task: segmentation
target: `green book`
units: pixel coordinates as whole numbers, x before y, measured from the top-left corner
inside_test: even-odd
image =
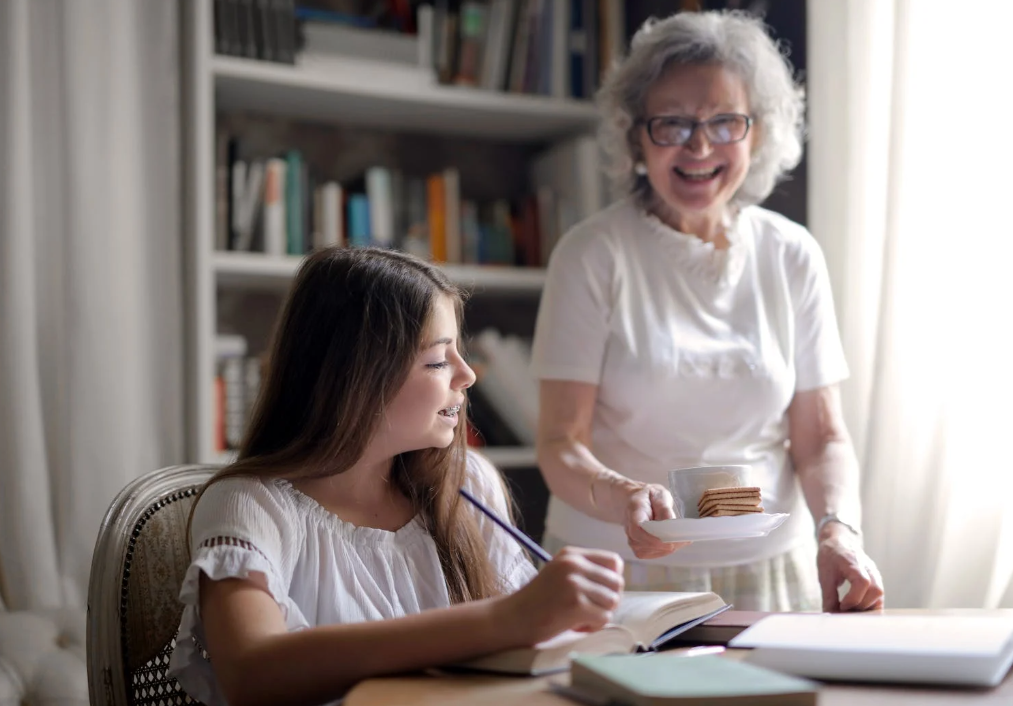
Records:
[[[577,656],[571,664],[571,687],[562,691],[588,703],[615,706],[775,706],[815,706],[819,687],[817,683],[748,664],[728,657],[706,656],[688,657],[670,653],[640,655],[594,656]]]

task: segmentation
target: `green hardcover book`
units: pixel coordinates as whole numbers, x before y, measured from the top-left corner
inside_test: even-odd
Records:
[[[728,657],[706,656],[688,657],[670,653],[642,655],[579,656],[572,662],[570,694],[584,701],[615,706],[754,706],[815,706],[819,687],[817,683],[748,664]]]
[[[287,163],[284,200],[286,221],[286,251],[288,255],[302,255],[306,253],[303,222],[304,210],[305,179],[304,174],[304,162],[300,151],[291,150],[286,153],[285,159]]]

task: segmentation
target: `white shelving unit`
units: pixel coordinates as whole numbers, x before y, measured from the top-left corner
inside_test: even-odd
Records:
[[[536,453],[533,447],[488,447],[481,450],[484,455],[495,465],[499,468],[536,467]],[[214,456],[212,461],[216,463],[229,463],[235,459],[235,452],[227,451]]]
[[[297,257],[271,257],[256,253],[219,252],[214,249],[215,196],[214,175],[216,113],[228,111],[250,111],[304,120],[492,140],[519,144],[549,143],[593,131],[596,120],[595,109],[583,102],[438,85],[431,70],[365,60],[301,57],[295,67],[213,54],[213,3],[208,0],[184,0],[185,118],[185,185],[187,242],[188,402],[188,455],[193,462],[216,463],[228,460],[229,455],[215,452],[213,425],[214,344],[218,323],[218,297],[221,292],[248,290],[278,293],[288,287],[301,259]],[[544,270],[478,266],[446,266],[455,282],[486,295],[525,293],[538,294],[544,282]],[[500,468],[535,466],[533,448],[486,448],[486,452]],[[600,178],[593,169],[585,178]]]
[[[344,58],[302,57],[296,67],[231,57],[213,56],[210,61],[215,97],[219,107],[226,110],[249,110],[314,120],[356,123],[388,128],[409,128],[417,132],[493,138],[499,141],[527,142],[568,136],[595,127],[596,113],[592,106],[579,101],[551,99],[540,96],[513,94],[439,85],[432,72],[410,66]]]
[[[280,257],[254,253],[228,252],[213,252],[212,257],[214,275],[220,286],[262,289],[284,289],[288,287],[302,259],[295,256]],[[499,266],[444,265],[443,268],[457,284],[475,291],[487,293],[502,292],[539,292],[543,286],[545,273],[542,269]]]

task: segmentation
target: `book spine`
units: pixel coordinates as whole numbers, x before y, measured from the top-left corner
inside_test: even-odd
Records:
[[[477,86],[481,75],[481,68],[486,31],[487,13],[487,7],[483,4],[476,2],[464,2],[461,7],[460,16],[460,39],[459,58],[454,82],[461,85]]]
[[[458,264],[462,262],[462,243],[460,221],[460,176],[457,168],[448,168],[443,171],[443,177],[445,205],[445,226],[446,262],[453,264]]]
[[[286,162],[279,158],[272,158],[267,161],[263,221],[264,219],[264,252],[270,255],[279,256],[286,254],[286,219],[284,194],[286,177]]]
[[[434,70],[434,14],[432,5],[420,5],[417,11],[417,59],[419,68]]]
[[[488,25],[483,56],[480,83],[482,88],[490,90],[503,90],[504,88],[510,41],[513,26],[512,7],[509,0],[493,0],[488,12]]]
[[[321,203],[321,222],[319,230],[321,236],[319,246],[324,247],[344,245],[344,239],[342,209],[342,188],[338,183],[331,181],[324,184],[320,189]]]
[[[351,194],[348,200],[348,210],[349,244],[354,247],[365,247],[370,245],[370,229],[369,206],[368,197],[364,194]]]
[[[255,221],[262,200],[264,176],[264,161],[256,160],[249,165],[246,177],[246,183],[243,189],[243,197],[236,207],[238,214],[238,228],[236,246],[236,250],[247,251],[252,250]]]
[[[447,250],[446,227],[447,216],[446,211],[446,202],[444,178],[442,174],[433,174],[428,177],[426,184],[427,188],[427,196],[429,243],[433,261],[438,262],[447,262]]]
[[[305,251],[303,228],[303,163],[301,153],[295,150],[290,150],[286,155],[285,207],[286,219],[286,253],[292,255],[302,255]]]
[[[373,244],[383,247],[392,247],[394,240],[394,209],[391,173],[386,167],[370,167],[366,173],[366,193],[369,205],[370,227]]]
[[[431,258],[431,253],[427,207],[427,184],[424,179],[416,177],[409,177],[406,181],[406,217],[405,236],[402,242],[402,246],[405,251],[426,259]]]

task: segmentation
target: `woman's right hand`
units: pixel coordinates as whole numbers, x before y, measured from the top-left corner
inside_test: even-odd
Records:
[[[624,524],[629,545],[636,556],[640,559],[651,559],[665,556],[690,544],[689,542],[666,542],[646,531],[641,525],[644,521],[672,519],[676,517],[672,495],[667,488],[658,484],[637,484],[630,485],[624,513]]]
[[[566,630],[593,631],[600,629],[610,622],[614,611],[618,606],[624,584],[622,559],[615,553],[602,550],[565,547],[524,587],[504,598],[501,605],[506,614],[502,616],[502,625],[514,630],[517,645],[530,646],[554,636]]]

